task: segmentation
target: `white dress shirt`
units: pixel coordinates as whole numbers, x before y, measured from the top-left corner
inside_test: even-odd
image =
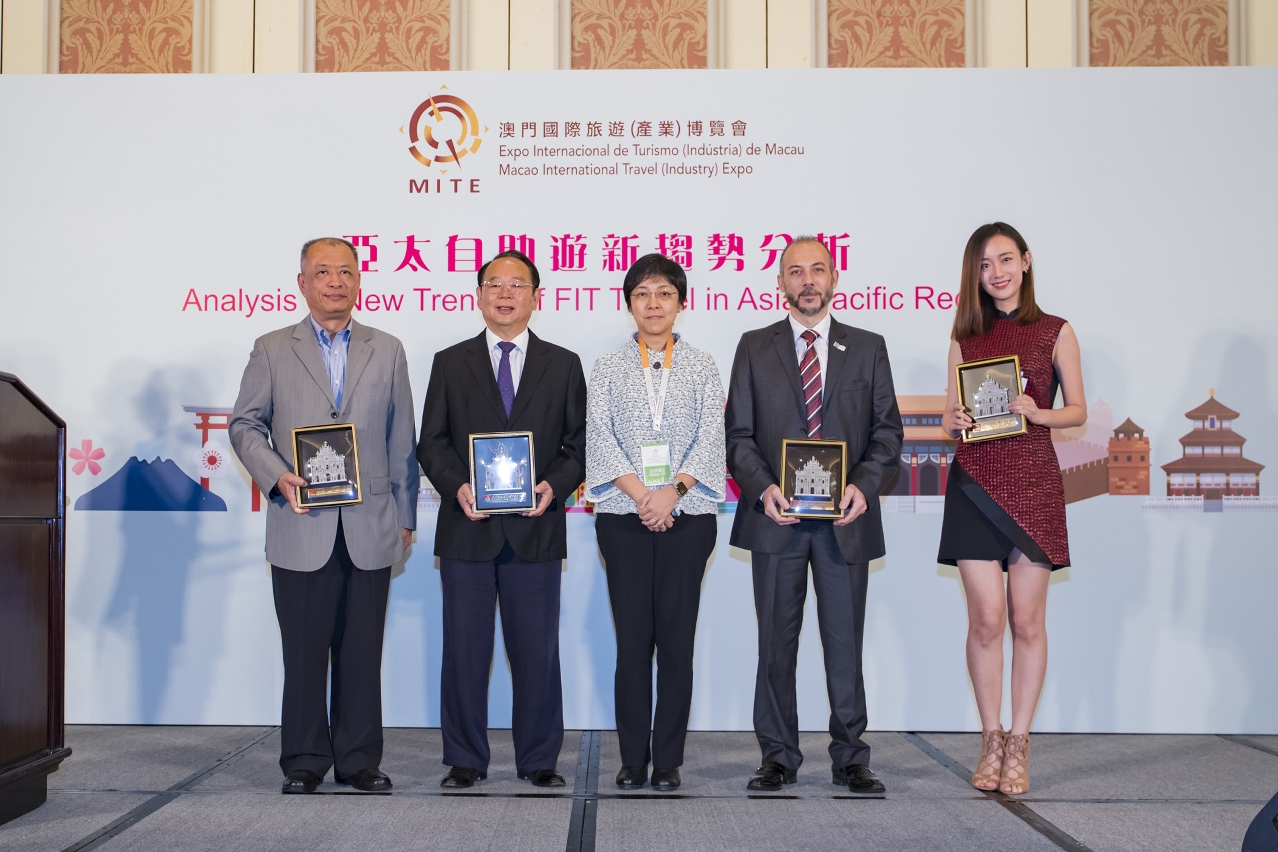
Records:
[[[828,354],[828,337],[831,324],[831,315],[827,312],[825,317],[811,329],[819,335],[813,345],[816,349],[823,390],[825,385]],[[809,329],[797,321],[791,312],[789,319],[794,337],[796,354],[799,363],[801,364],[808,345],[807,341],[800,336]]]
[[[529,338],[529,331],[526,327],[523,332],[511,341],[516,347],[510,351],[509,358],[513,388],[517,393],[520,381]],[[485,329],[486,340],[489,347],[493,371],[496,379],[503,353],[498,344],[503,340],[490,329]]]

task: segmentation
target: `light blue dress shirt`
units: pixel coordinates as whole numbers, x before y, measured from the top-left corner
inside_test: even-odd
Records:
[[[331,338],[312,316],[310,318],[328,374],[337,410],[340,412],[342,408],[342,397],[347,361],[351,328],[349,321],[346,327]]]

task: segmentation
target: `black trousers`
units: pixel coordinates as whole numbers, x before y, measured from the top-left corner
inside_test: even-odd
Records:
[[[717,538],[716,515],[680,515],[665,532],[652,532],[633,514],[596,514],[596,533],[605,568],[617,640],[617,660],[615,676],[615,713],[623,765],[646,766],[650,758],[655,768],[674,768],[682,765],[692,696],[694,643],[703,575]],[[657,663],[657,696],[655,718],[653,714],[652,667],[655,648]]]
[[[495,609],[499,599],[506,655],[510,664],[513,696],[512,733],[518,773],[556,768],[564,736],[559,641],[561,560],[526,564],[506,545],[496,559],[480,562],[440,558],[443,599],[443,647],[441,697],[441,720],[444,764],[487,771],[491,755],[487,735],[489,682],[494,650]]]
[[[282,640],[285,677],[282,708],[280,765],[285,774],[307,768],[323,778],[331,766],[337,779],[349,778],[361,769],[378,767],[382,758],[381,675],[382,651],[391,569],[359,570],[350,562],[340,521],[332,556],[317,572],[290,571],[272,565],[273,591]],[[328,694],[331,661],[331,707]]]
[[[796,770],[802,763],[798,737],[796,678],[798,643],[807,591],[807,573],[811,565],[830,707],[830,755],[834,767],[869,763],[870,747],[860,738],[868,726],[862,670],[862,653],[868,573],[868,563],[849,563],[841,556],[831,523],[822,521],[802,521],[795,531],[790,548],[780,554],[752,553],[752,568],[759,637],[759,654],[754,705],[754,725],[764,761],[774,761]]]

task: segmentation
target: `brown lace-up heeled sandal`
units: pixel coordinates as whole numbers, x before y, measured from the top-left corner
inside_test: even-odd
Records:
[[[1005,751],[1004,744],[1005,732],[1000,729],[983,731],[981,752],[976,771],[972,774],[971,783],[977,789],[987,791],[996,791],[999,787]]]
[[[1030,788],[1028,765],[1030,748],[1029,743],[1029,735],[1016,735],[1008,734],[1005,740],[1005,753],[999,790],[1006,795],[1018,795],[1028,792]]]

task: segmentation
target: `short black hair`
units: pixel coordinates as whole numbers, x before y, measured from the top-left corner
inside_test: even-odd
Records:
[[[626,273],[623,285],[623,293],[627,307],[629,307],[633,290],[641,283],[652,278],[660,278],[676,288],[681,306],[686,303],[687,293],[687,280],[685,271],[678,263],[660,254],[652,253],[639,258]]]
[[[334,237],[319,237],[321,238],[310,239],[303,244],[300,255],[300,262],[303,266],[308,257],[310,249],[317,243],[331,246],[342,245],[346,246],[350,251],[358,267],[359,263],[359,257],[357,248],[352,242],[344,238]]]
[[[539,272],[531,259],[522,252],[513,249],[500,252],[480,267],[477,274],[477,286],[482,286],[489,265],[499,259],[508,258],[516,260],[522,263],[529,269],[534,290],[540,286]]]

